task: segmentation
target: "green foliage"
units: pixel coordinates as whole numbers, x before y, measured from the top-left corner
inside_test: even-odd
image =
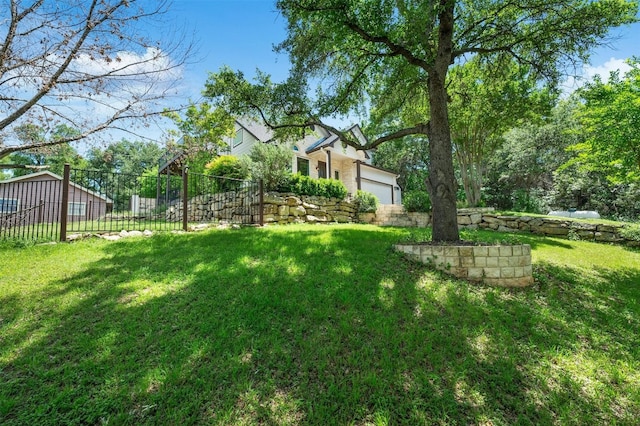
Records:
[[[297,174],[289,174],[285,181],[275,189],[282,192],[290,192],[301,195],[318,196],[333,198],[344,199],[347,194],[347,189],[341,181],[332,179],[315,179],[308,176]]]
[[[428,178],[428,169],[429,157],[428,140],[426,137],[414,136],[408,137],[391,141],[381,145],[375,150],[373,157],[373,164],[375,165],[398,173],[397,183],[402,188],[403,192],[415,190],[425,190],[425,182]],[[367,127],[366,131],[373,135],[380,134],[383,130],[372,125]]]
[[[521,189],[517,189],[512,194],[512,198],[511,203],[513,210],[520,212],[542,214],[546,214],[549,209],[545,204],[541,196],[535,191],[528,191]]]
[[[222,155],[217,157],[205,166],[208,175],[237,179],[246,179],[248,176],[248,172],[238,157],[231,155]]]
[[[268,143],[257,143],[252,146],[249,157],[244,159],[245,163],[243,167],[246,167],[252,180],[263,180],[265,189],[268,191],[277,190],[281,185],[285,184],[291,172],[293,153],[290,147],[284,145]]]
[[[586,170],[602,170],[613,183],[640,181],[640,118],[640,58],[628,61],[631,68],[622,78],[617,70],[611,73],[607,83],[597,76],[578,91],[585,105],[580,111],[579,116],[586,139],[582,142],[571,147],[578,155],[573,161],[578,163],[580,167]]]
[[[206,174],[215,178],[216,190],[218,192],[226,192],[237,188],[241,186],[243,181],[249,177],[249,171],[246,162],[242,162],[238,157],[231,155],[222,155],[217,157],[205,166]]]
[[[571,208],[582,210],[595,210],[603,217],[619,220],[639,221],[640,213],[640,184],[636,182],[626,183],[612,181],[603,170],[588,170],[573,164],[568,166],[559,168],[554,174],[553,188],[547,193],[547,201],[549,205],[562,209]]]
[[[69,143],[62,143],[29,150],[11,153],[8,157],[7,162],[22,165],[49,166],[46,170],[59,175],[63,175],[64,164],[68,163],[73,168],[82,168],[88,166],[86,161]],[[17,137],[22,144],[27,145],[39,144],[53,142],[60,139],[77,135],[78,131],[65,125],[60,125],[55,128],[53,132],[49,134],[40,126],[32,124],[26,124],[18,127],[15,131]],[[13,169],[12,174],[15,177],[33,173],[33,169]]]
[[[503,54],[496,55],[490,59],[477,56],[466,62],[452,67],[449,74],[449,91],[451,98],[449,105],[451,133],[454,150],[465,196],[465,202],[468,207],[475,207],[480,205],[488,158],[499,149],[503,141],[502,136],[506,130],[520,123],[540,120],[541,115],[548,115],[555,98],[549,89],[540,88],[535,72],[527,66],[518,64],[512,57]]]
[[[541,123],[527,123],[508,131],[504,136],[504,143],[491,158],[483,188],[483,196],[487,205],[504,210],[517,210],[524,205],[527,211],[537,211],[536,205],[544,210],[547,203],[540,195],[549,192],[554,186],[554,172],[572,156],[565,149],[580,140],[580,125],[576,118],[576,112],[580,105],[576,98],[571,98],[558,104],[553,110],[550,116]],[[531,199],[536,199],[532,205]]]
[[[89,151],[88,157],[89,167],[93,169],[108,172],[115,172],[124,174],[141,175],[147,170],[153,167],[158,166],[158,162],[164,151],[159,145],[153,142],[137,141],[130,141],[126,139],[108,145],[105,149],[94,148]]]
[[[373,194],[369,192],[361,190],[358,190],[355,197],[355,203],[357,204],[358,212],[365,213],[375,213],[379,205],[379,201],[377,197]]]
[[[426,212],[430,213],[432,208],[430,199],[429,195],[426,191],[422,190],[414,190],[412,191],[408,191],[402,194],[402,203],[405,209],[409,212]]]
[[[619,230],[620,235],[628,240],[640,242],[640,226],[636,225],[629,225],[620,229],[620,232]]]

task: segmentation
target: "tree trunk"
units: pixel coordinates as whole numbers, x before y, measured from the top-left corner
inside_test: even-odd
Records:
[[[453,165],[453,157],[451,137],[448,115],[448,96],[445,84],[447,71],[452,59],[454,15],[454,2],[441,0],[442,10],[439,14],[438,52],[436,56],[433,68],[429,72],[428,80],[430,119],[428,131],[430,156],[429,163],[429,174],[427,187],[431,197],[433,213],[432,223],[433,227],[432,241],[456,241],[460,240],[457,222],[456,193],[456,184]]]
[[[433,230],[432,237],[433,241],[459,241],[459,235],[457,221],[456,194],[456,184],[454,172],[450,133],[447,108],[447,96],[443,79],[430,75],[429,82],[430,122],[429,131],[429,148],[430,152],[428,186],[433,208]]]

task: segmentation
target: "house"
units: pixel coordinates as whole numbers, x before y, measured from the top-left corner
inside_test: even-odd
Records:
[[[315,178],[327,178],[340,180],[344,183],[349,193],[355,195],[358,189],[370,192],[377,196],[381,204],[401,204],[401,191],[396,181],[396,173],[372,165],[372,150],[359,150],[342,143],[338,135],[319,127],[315,127],[312,134],[307,135],[302,139],[293,143],[292,171]],[[235,125],[235,136],[227,141],[229,147],[228,153],[239,156],[249,153],[253,145],[257,143],[269,143],[274,142],[273,133],[265,126],[249,119],[237,119]],[[354,125],[345,132],[350,134],[363,145],[368,141],[358,125]]]
[[[0,218],[10,225],[26,225],[40,223],[55,223],[60,221],[60,208],[62,199],[63,177],[48,171],[43,171],[0,181]],[[68,221],[96,220],[112,209],[113,201],[75,183],[70,182],[67,209]]]

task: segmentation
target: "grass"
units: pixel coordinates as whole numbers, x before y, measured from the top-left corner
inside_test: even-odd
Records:
[[[153,237],[110,242],[98,240],[0,250],[0,422],[4,425],[45,424],[506,424],[636,424],[640,413],[640,347],[637,334],[640,327],[640,253],[622,247],[531,236],[514,237],[532,245],[536,284],[525,290],[490,288],[450,279],[393,253],[391,244],[411,237],[412,230],[342,224],[338,226],[290,226],[259,229],[214,230],[196,234],[160,234]],[[504,234],[468,233],[465,238],[504,239]]]

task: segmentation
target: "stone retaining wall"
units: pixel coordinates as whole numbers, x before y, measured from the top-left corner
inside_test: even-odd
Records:
[[[336,198],[325,198],[325,197],[297,195],[290,193],[286,194],[270,192],[272,193],[266,193],[263,200],[264,204],[264,219],[265,223],[278,223],[309,222],[313,223],[332,222],[345,223],[355,221],[357,216],[355,204],[349,201]]]
[[[313,223],[332,222],[346,223],[355,221],[357,215],[354,203],[341,199],[310,196],[301,196],[290,193],[283,193],[269,192],[264,194],[263,201],[263,213],[264,223],[280,223],[309,222]],[[204,222],[227,221],[237,223],[259,223],[259,194],[245,189],[237,191],[196,196],[189,200],[187,209],[188,213],[188,220],[192,222]],[[166,214],[167,220],[174,221],[182,221],[182,208],[180,204],[169,208]]]
[[[569,219],[563,219],[523,216],[507,216],[492,214],[483,214],[480,219],[465,215],[458,215],[458,224],[467,229],[489,229],[504,232],[530,232],[536,234],[555,237],[572,237],[577,239],[590,241],[623,243],[631,245],[639,244],[637,241],[627,240],[620,232],[624,225],[600,224],[576,221]]]
[[[640,242],[625,238],[620,232],[626,225],[608,224],[600,224],[577,221],[566,218],[556,218],[521,216],[511,216],[495,214],[492,208],[484,208],[482,209],[459,209],[457,217],[459,228],[464,229],[489,229],[501,232],[528,232],[545,236],[571,238],[590,241],[619,243],[631,246],[640,246]],[[431,225],[431,216],[427,213],[407,213],[401,210],[395,211],[391,213],[386,210],[376,214],[375,218],[370,218],[367,222],[385,226],[405,226],[422,227]]]
[[[529,245],[474,246],[450,245],[444,246],[421,244],[396,244],[394,248],[412,258],[458,278],[474,282],[481,282],[492,285],[508,287],[523,287],[533,284],[531,257],[531,249]]]

